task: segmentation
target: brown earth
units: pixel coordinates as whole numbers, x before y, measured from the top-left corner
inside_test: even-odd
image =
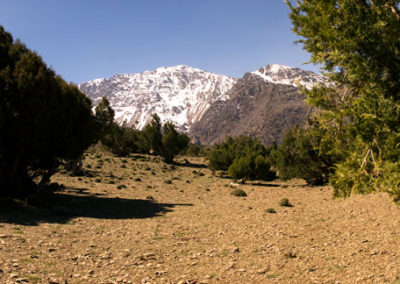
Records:
[[[125,159],[113,157],[106,154],[91,153],[86,156],[85,166],[90,165],[93,177],[71,177],[64,173],[57,174],[52,180],[67,186],[51,198],[36,201],[44,204],[39,208],[24,207],[24,211],[12,212],[3,208],[0,212],[0,283],[208,283],[394,283],[400,275],[400,208],[385,194],[359,195],[343,200],[333,200],[331,187],[306,187],[301,179],[285,182],[255,182],[238,186],[247,193],[247,197],[232,196],[232,180],[215,176],[203,166],[204,160],[196,158],[187,158],[191,162],[184,165],[183,158],[178,159],[182,164],[171,167],[162,163],[158,157],[134,156]],[[294,207],[281,207],[278,202],[286,197]],[[274,208],[277,213],[268,213],[267,208]]]

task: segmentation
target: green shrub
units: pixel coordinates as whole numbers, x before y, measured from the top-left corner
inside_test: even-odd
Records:
[[[246,192],[242,191],[244,190],[238,189],[236,189],[232,191],[231,194],[232,195],[241,197],[245,197],[247,196]]]
[[[208,146],[199,145],[190,143],[189,142],[188,146],[179,153],[180,155],[194,157],[207,157],[209,153],[210,149]]]
[[[320,139],[318,135],[318,130],[314,129],[305,130],[296,126],[296,127],[287,132],[281,144],[277,148],[276,146],[271,149],[270,158],[274,167],[278,170],[280,179],[285,180],[293,178],[303,178],[308,184],[315,185],[321,185],[327,183],[330,175],[333,171],[334,159],[329,155],[321,153],[318,149],[320,143]]]
[[[271,180],[276,177],[275,173],[271,169],[270,164],[267,158],[268,154],[268,150],[258,141],[252,138],[244,136],[240,136],[236,138],[229,137],[228,136],[224,142],[216,145],[212,149],[209,158],[209,163],[208,167],[213,171],[220,170],[224,171],[228,170],[230,176],[234,178],[259,179]]]
[[[267,213],[272,213],[270,214],[276,213],[276,210],[273,208],[269,208],[264,211]]]
[[[280,200],[279,205],[283,207],[292,207],[294,206],[290,203],[288,198],[284,198]]]
[[[253,179],[272,180],[276,178],[275,172],[271,171],[271,166],[263,156],[259,155],[255,157],[255,156],[250,153],[249,152],[246,156],[242,157],[236,158],[230,166],[228,170],[229,174],[232,178],[239,179],[243,178],[248,179]]]

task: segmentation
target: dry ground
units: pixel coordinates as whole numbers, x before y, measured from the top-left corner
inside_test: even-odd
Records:
[[[301,180],[268,183],[260,182],[239,186],[247,193],[247,197],[232,196],[231,180],[215,176],[205,167],[203,159],[189,158],[190,164],[184,164],[183,158],[178,159],[182,165],[168,166],[157,157],[143,156],[117,158],[104,153],[91,152],[85,159],[85,169],[89,165],[92,177],[74,177],[59,173],[52,180],[65,185],[65,189],[51,197],[35,201],[42,204],[41,209],[27,207],[21,213],[0,209],[0,283],[28,282],[34,283],[266,283],[394,283],[400,275],[400,209],[386,194],[360,195],[344,200],[333,200],[330,187],[306,187]],[[278,202],[285,196],[294,207],[281,207]],[[267,208],[274,208],[277,213],[267,213]]]

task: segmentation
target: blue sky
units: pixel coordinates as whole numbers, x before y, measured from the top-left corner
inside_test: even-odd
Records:
[[[241,77],[245,72],[252,71],[270,63],[278,63],[314,71],[318,71],[318,67],[311,65],[301,65],[309,60],[309,55],[302,50],[301,46],[292,44],[298,38],[291,30],[291,23],[288,17],[289,10],[283,0],[63,0],[0,0],[0,25],[42,56],[46,63],[66,80],[77,83],[97,78],[110,77],[115,74],[128,73],[137,73],[163,66],[170,66],[184,64],[211,72],[220,73],[235,77]]]

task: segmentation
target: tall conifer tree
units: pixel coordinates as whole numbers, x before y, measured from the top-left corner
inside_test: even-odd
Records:
[[[377,191],[387,191],[394,194],[398,200],[400,193],[400,23],[399,0],[300,0],[295,2],[286,0],[291,10],[290,17],[294,26],[293,30],[301,37],[299,41],[311,55],[311,62],[321,64],[326,74],[332,81],[331,86],[317,87],[310,91],[305,91],[308,102],[320,109],[317,119],[324,133],[319,149],[341,158],[330,181],[334,188],[336,196],[348,196],[352,192],[365,193]]]

